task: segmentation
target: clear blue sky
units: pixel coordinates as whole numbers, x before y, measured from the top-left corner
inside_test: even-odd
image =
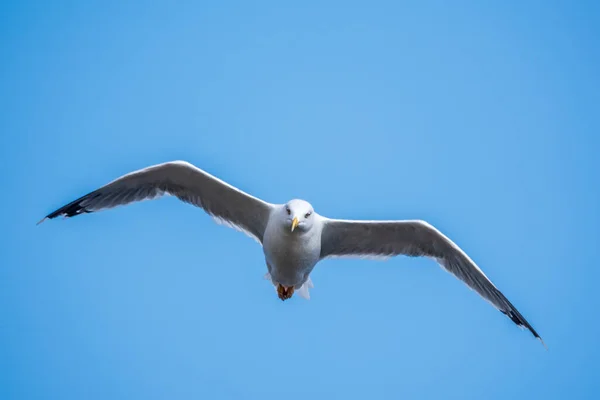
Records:
[[[305,2],[291,6],[280,2],[86,2],[4,1],[0,7],[0,147],[2,231],[0,274],[0,397],[4,399],[338,399],[590,399],[599,397],[598,241],[600,94],[600,7],[597,2],[441,2]],[[298,197],[309,200],[320,214],[342,218],[425,219],[442,230],[467,252],[544,337],[549,350],[428,259],[395,258],[389,261],[329,260],[316,267],[311,301],[296,297],[283,304],[263,275],[266,269],[260,247],[245,235],[216,224],[200,210],[170,198],[35,226],[43,215],[131,170],[174,159],[186,160],[249,192],[275,203]]]

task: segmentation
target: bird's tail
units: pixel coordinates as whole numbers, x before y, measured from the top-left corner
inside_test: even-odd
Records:
[[[314,286],[310,277],[309,277],[305,283],[297,290],[298,295],[303,298],[307,300],[310,300],[309,288],[313,288]]]

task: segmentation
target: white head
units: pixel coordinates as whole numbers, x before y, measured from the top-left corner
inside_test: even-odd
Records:
[[[293,232],[295,231],[304,232],[308,231],[313,226],[314,220],[314,210],[310,203],[303,200],[295,199],[283,205],[281,212],[283,213],[286,226]]]

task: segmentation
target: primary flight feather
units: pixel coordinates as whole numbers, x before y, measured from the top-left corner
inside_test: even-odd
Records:
[[[291,299],[295,291],[305,298],[309,298],[308,289],[312,287],[310,273],[320,260],[330,257],[386,257],[400,255],[429,257],[434,259],[445,269],[467,285],[518,325],[526,328],[543,343],[536,331],[472,260],[453,242],[438,230],[424,221],[414,220],[386,221],[366,221],[330,219],[316,213],[307,201],[295,199],[283,204],[272,204],[252,196],[232,186],[187,162],[175,161],[156,165],[127,174],[49,214],[38,223],[61,216],[71,217],[157,197],[168,194],[201,208],[215,219],[244,232],[259,242],[262,246],[268,271],[265,275],[275,287],[281,300]]]

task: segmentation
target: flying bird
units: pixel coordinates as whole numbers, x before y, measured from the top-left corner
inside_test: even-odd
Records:
[[[397,220],[381,221],[333,219],[317,214],[307,201],[294,199],[284,204],[272,204],[250,195],[185,161],[173,161],[155,165],[129,173],[87,194],[49,214],[38,223],[61,216],[68,218],[143,200],[154,199],[166,194],[174,196],[182,201],[199,207],[219,222],[240,230],[252,237],[262,246],[267,268],[265,278],[270,280],[281,300],[290,299],[295,292],[303,298],[309,299],[309,288],[313,287],[310,275],[317,262],[332,257],[388,257],[402,255],[415,257],[420,256],[432,258],[445,269],[463,282],[519,326],[526,328],[545,345],[540,336],[521,314],[480,269],[456,244],[434,227],[422,220]]]

